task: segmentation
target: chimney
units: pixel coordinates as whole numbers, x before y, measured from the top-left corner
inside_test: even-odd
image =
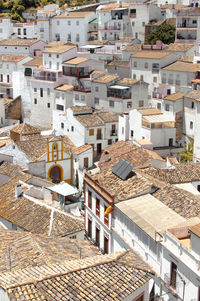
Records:
[[[15,186],[15,198],[17,198],[21,196],[22,194],[22,185],[19,183],[18,182]]]
[[[109,154],[106,150],[104,153],[104,161],[107,162],[110,160],[109,155]]]

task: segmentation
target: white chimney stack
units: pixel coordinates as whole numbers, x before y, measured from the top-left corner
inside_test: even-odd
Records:
[[[15,198],[17,198],[22,195],[22,185],[18,183],[15,185]]]
[[[105,152],[104,155],[104,161],[107,162],[111,159],[109,159],[109,154],[106,150]]]

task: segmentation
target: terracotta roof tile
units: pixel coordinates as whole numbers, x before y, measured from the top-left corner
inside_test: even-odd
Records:
[[[114,144],[104,149],[104,150],[100,158],[99,165],[100,168],[107,168],[108,166],[112,166],[118,162],[121,158],[123,158],[128,161],[134,165],[134,167],[142,166],[150,163],[155,158],[159,160],[163,161],[163,159],[153,151],[147,150],[132,144],[131,143],[130,141],[119,141]],[[107,162],[105,162],[104,157],[106,151],[107,153],[108,151],[110,160]]]
[[[36,43],[40,41],[39,40],[33,39],[5,39],[0,41],[0,45],[11,46],[31,46]]]
[[[42,57],[36,57],[38,58],[33,58],[33,59],[23,64],[25,66],[34,66],[39,67],[37,66],[43,65],[43,61]]]
[[[82,146],[76,148],[73,153],[77,155],[78,155],[92,148],[92,146],[90,145],[86,145],[86,144]]]
[[[188,92],[185,94],[186,99],[187,98],[190,98],[197,101],[200,101],[200,91],[198,90],[193,90]]]
[[[58,15],[54,17],[54,18],[58,19],[56,18],[84,18],[91,14],[93,12],[89,11],[76,11],[72,12],[68,12],[67,16],[66,14],[64,14]]]
[[[184,52],[190,50],[193,46],[194,48],[195,44],[181,43],[171,43],[166,49],[166,51],[170,51],[174,52],[172,51]]]
[[[43,53],[56,53],[61,54],[70,50],[76,47],[75,45],[62,45],[60,46],[50,47],[45,49],[44,51],[43,49]]]
[[[178,92],[176,93],[175,93],[168,95],[164,98],[165,100],[174,101],[178,100],[182,98],[183,98],[184,94],[185,93]]]
[[[46,266],[40,266],[36,269],[22,270],[15,274],[7,273],[0,276],[0,283],[3,288],[6,288],[10,299],[14,301],[20,298],[24,300],[28,298],[43,300],[85,300],[112,300],[119,301],[130,295],[136,290],[150,280],[153,276],[152,270],[138,257],[130,251],[124,251],[119,253],[93,257],[93,258],[77,260],[72,262],[64,262],[59,266],[54,265]]]
[[[72,65],[77,65],[84,62],[88,61],[90,59],[83,57],[77,57],[75,58],[74,58],[64,62],[62,63],[67,65],[69,64]]]
[[[19,62],[23,60],[28,57],[27,55],[11,54],[0,54],[0,62]]]
[[[197,236],[200,237],[200,224],[196,224],[198,225],[196,225],[192,226],[188,229]]]
[[[166,52],[160,52],[156,51],[154,52],[148,51],[144,52],[146,51],[141,51],[139,52],[138,52],[134,54],[131,55],[131,58],[140,58],[155,59],[160,59],[165,57],[171,54]]]
[[[117,75],[108,74],[101,76],[93,80],[93,82],[98,83],[109,83],[118,79],[119,79],[119,76]]]
[[[117,82],[117,84],[122,85],[133,85],[139,82],[139,80],[128,78],[123,78]]]
[[[42,132],[39,129],[30,125],[25,123],[22,123],[13,128],[12,129],[11,131],[16,133],[24,135],[29,134],[39,134]]]
[[[170,71],[185,72],[189,72],[194,73],[200,70],[200,64],[193,64],[186,62],[180,61],[178,61],[174,63],[169,65],[169,66],[162,68],[162,70]]]

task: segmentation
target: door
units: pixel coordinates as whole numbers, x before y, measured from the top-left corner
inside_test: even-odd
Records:
[[[98,155],[101,154],[102,149],[101,144],[102,143],[98,143],[97,146],[97,153]]]
[[[84,158],[84,168],[88,168],[88,157],[86,158]]]
[[[109,242],[108,238],[104,236],[104,253],[107,254],[108,254],[108,242]]]
[[[96,226],[96,244],[99,248],[100,246],[100,231]]]
[[[59,167],[60,166],[55,166],[51,169],[50,173],[50,177],[53,183],[59,183],[61,180],[61,171]]]
[[[173,145],[173,138],[169,138],[169,147],[172,147]]]
[[[88,220],[88,235],[91,239],[92,237],[92,222],[89,218]]]
[[[176,288],[176,281],[177,269],[177,265],[173,262],[171,262],[171,271],[170,280],[170,284],[175,290]]]

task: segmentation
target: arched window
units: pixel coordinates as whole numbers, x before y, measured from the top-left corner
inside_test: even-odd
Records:
[[[25,68],[25,76],[32,76],[32,69],[30,68]]]
[[[54,161],[58,160],[58,144],[57,143],[53,143],[52,146],[52,161]]]

